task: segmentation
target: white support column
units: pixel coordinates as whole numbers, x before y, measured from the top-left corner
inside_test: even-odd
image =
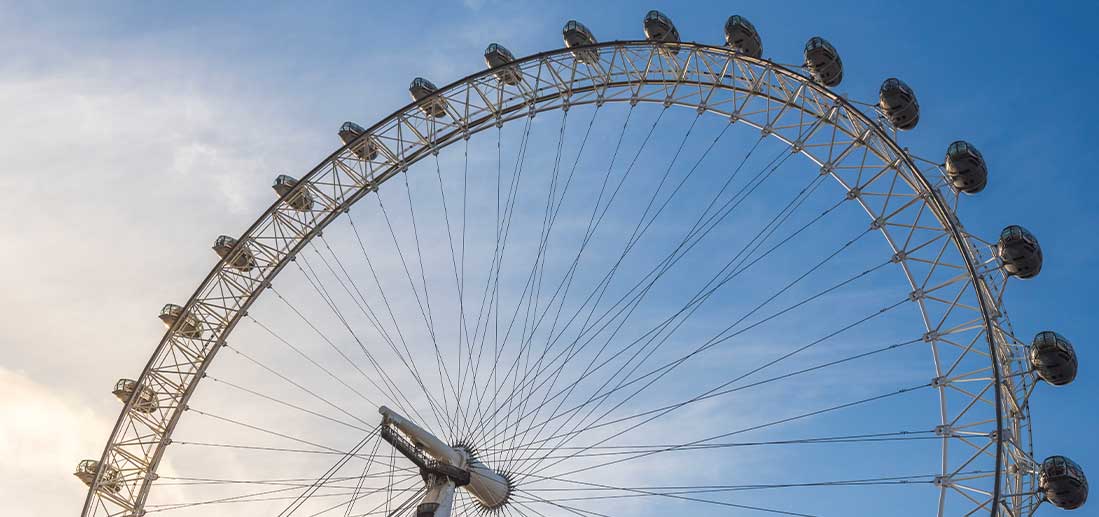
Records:
[[[426,482],[426,492],[417,508],[416,517],[450,517],[452,512],[454,495],[456,487],[454,481],[445,476],[434,474],[428,474]]]

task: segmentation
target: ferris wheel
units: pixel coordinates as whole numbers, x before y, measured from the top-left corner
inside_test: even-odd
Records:
[[[342,124],[341,147],[301,177],[276,176],[276,202],[239,236],[219,236],[213,247],[220,260],[186,303],[165,305],[159,316],[168,329],[143,370],[113,387],[124,407],[100,457],[79,462],[76,474],[89,488],[82,516],[204,515],[393,516],[505,515],[513,517],[699,514],[704,515],[1033,515],[1042,504],[1079,509],[1089,493],[1083,470],[1065,456],[1034,457],[1029,399],[1034,390],[1071,383],[1077,367],[1071,342],[1051,330],[1025,338],[1014,330],[1003,303],[1008,284],[1039,275],[1043,255],[1034,235],[1014,224],[989,240],[969,232],[962,222],[963,195],[979,194],[990,180],[988,166],[975,145],[956,140],[939,161],[921,158],[897,144],[898,131],[917,127],[920,111],[915,92],[898,78],[882,82],[877,103],[863,104],[832,92],[845,76],[839,51],[821,37],[808,40],[800,67],[764,59],[761,34],[741,15],[727,19],[724,46],[684,42],[669,17],[652,10],[643,18],[644,40],[599,42],[586,26],[571,20],[563,27],[564,48],[517,58],[498,43],[487,46],[484,69],[441,88],[420,77],[410,83],[411,103],[373,125]]]

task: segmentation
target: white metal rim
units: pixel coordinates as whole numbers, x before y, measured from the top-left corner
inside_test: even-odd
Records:
[[[139,386],[152,388],[159,395],[159,410],[142,414],[125,404],[99,462],[119,468],[120,492],[99,490],[99,475],[89,489],[82,515],[140,515],[162,456],[193,391],[222,344],[258,296],[305,245],[351,205],[432,152],[492,126],[545,111],[606,102],[642,102],[687,107],[749,125],[784,142],[835,179],[859,202],[888,242],[907,277],[923,317],[938,373],[943,436],[939,515],[944,515],[947,492],[959,494],[974,503],[972,513],[1026,515],[1038,504],[1026,398],[1035,380],[1025,363],[1024,344],[1013,337],[1010,324],[1000,306],[1007,278],[989,250],[994,244],[967,233],[955,214],[960,196],[948,186],[938,165],[921,172],[914,158],[901,148],[883,127],[843,98],[805,75],[768,61],[736,54],[728,48],[680,42],[677,55],[666,52],[663,45],[645,41],[613,41],[592,46],[601,59],[589,66],[573,58],[572,49],[559,49],[515,60],[524,80],[514,87],[499,82],[490,69],[474,74],[442,88],[427,101],[446,100],[448,117],[432,118],[413,102],[369,128],[359,139],[337,150],[301,179],[295,190],[272,205],[240,238],[233,252],[217,264],[184,306],[184,311],[198,319],[209,332],[201,339],[187,339],[169,328],[137,381]],[[962,355],[978,352],[976,343],[986,345],[990,371],[964,373],[985,386],[971,394],[973,402],[956,414],[947,404],[951,367],[940,355],[941,348],[959,349]],[[960,284],[962,288],[954,299],[936,297],[927,284],[943,261],[934,262],[926,279],[912,258],[916,250],[934,245],[941,238],[947,239],[966,273],[933,285],[935,291]],[[987,392],[992,391],[997,432],[983,445],[962,438],[973,450],[952,457],[949,444],[964,428],[957,423],[974,408],[985,404]],[[866,149],[887,166],[866,183],[851,183],[842,173],[842,160],[855,149]],[[909,189],[906,204],[883,213],[866,200],[869,185],[887,176]],[[943,235],[913,244],[913,235],[925,229],[918,221],[909,225],[907,238],[890,222],[901,212],[930,212]],[[973,458],[995,454],[996,473],[967,477],[961,471]],[[283,201],[306,189],[318,201],[311,211],[299,212]],[[946,316],[957,309],[975,312],[971,324],[942,329]],[[247,246],[257,263],[249,273],[236,270],[229,262]],[[815,147],[814,140],[825,126],[848,140]],[[351,151],[370,142],[380,151],[375,161],[363,161]],[[976,296],[976,306],[958,303],[965,291]],[[891,189],[886,200],[906,198]],[[791,114],[799,115],[801,123],[789,124]]]

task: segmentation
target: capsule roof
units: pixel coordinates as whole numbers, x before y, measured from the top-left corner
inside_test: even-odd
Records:
[[[177,316],[182,313],[183,308],[179,305],[168,303],[163,306],[160,312],[160,316]]]
[[[905,83],[900,79],[891,77],[885,80],[882,84],[880,90],[883,94],[895,89],[899,89],[910,94],[914,91]]]
[[[346,132],[361,133],[366,132],[364,128],[356,123],[351,121],[347,121],[342,124],[340,128],[340,132]]]
[[[657,23],[661,23],[670,28],[674,27],[674,25],[670,18],[665,15],[657,10],[650,10],[646,15],[644,19],[644,23],[648,24],[653,22]]]
[[[594,42],[594,37],[591,31],[585,26],[581,23],[575,20],[569,20],[563,28],[563,32],[578,32],[593,40]]]
[[[950,144],[947,151],[947,155],[958,156],[969,152],[975,154],[978,156],[982,156],[980,152],[974,146],[963,140],[957,140]]]
[[[1086,480],[1082,467],[1068,457],[1059,455],[1055,455],[1047,458],[1041,463],[1041,473],[1044,477],[1048,477],[1065,475],[1074,476],[1080,479],[1083,479],[1086,486]]]
[[[814,50],[819,48],[823,48],[835,52],[835,48],[826,40],[818,36],[814,36],[809,39],[806,44],[804,49],[805,51]]]
[[[1006,227],[1001,231],[1000,240],[1005,241],[1023,239],[1036,242],[1034,235],[1024,228],[1018,225],[1011,225]]]
[[[75,474],[83,480],[87,476],[86,482],[90,484],[99,470],[100,461],[93,459],[86,459],[80,461],[77,466]],[[105,474],[108,474],[112,473],[113,467],[107,465]]]
[[[494,42],[489,44],[484,53],[486,56],[492,54],[498,54],[506,57],[508,61],[514,61],[514,55],[505,47],[499,44]]]
[[[1043,465],[1058,466],[1063,466],[1067,468],[1082,471],[1082,468],[1075,462],[1065,456],[1055,455],[1047,458],[1043,461]]]
[[[226,235],[221,235],[216,238],[214,246],[216,248],[230,248],[236,245],[237,241],[236,239],[230,236]]]
[[[132,391],[136,386],[136,381],[131,379],[123,378],[117,381],[115,387],[115,391],[125,391],[127,390]]]
[[[1058,333],[1053,331],[1042,331],[1035,335],[1033,342],[1034,348],[1053,347],[1070,350],[1074,350],[1071,344],[1068,340]]]
[[[291,176],[284,174],[280,174],[275,178],[273,186],[277,187],[282,186],[287,186],[292,187],[296,185],[298,181],[297,179]]]
[[[410,88],[421,88],[427,90],[434,91],[438,89],[433,83],[426,79],[422,77],[417,77],[413,79],[410,85]]]
[[[515,61],[514,55],[505,47],[497,43],[492,43],[485,49],[484,56],[486,64],[489,68],[501,67],[510,64]]]
[[[741,25],[746,27],[753,32],[757,32],[753,24],[749,20],[742,16],[738,15],[731,15],[727,20],[725,26],[725,30],[728,31],[735,27],[737,25]]]
[[[86,459],[78,462],[77,470],[84,471],[95,472],[98,468],[98,460],[90,459]]]

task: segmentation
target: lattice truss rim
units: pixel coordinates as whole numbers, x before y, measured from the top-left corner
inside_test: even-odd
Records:
[[[118,491],[101,488],[102,467],[89,490],[82,515],[140,516],[158,464],[193,391],[225,339],[258,295],[304,246],[350,206],[417,161],[446,146],[488,128],[545,111],[606,102],[654,103],[692,108],[743,123],[784,142],[842,185],[870,216],[871,226],[885,237],[913,289],[910,299],[919,305],[939,377],[931,382],[940,395],[942,451],[939,514],[943,513],[947,493],[959,494],[973,503],[971,514],[993,509],[998,494],[1000,513],[1027,516],[1040,501],[1035,493],[1037,464],[1032,457],[1028,397],[1037,380],[1025,361],[1025,344],[1015,337],[1001,302],[1008,278],[999,265],[992,243],[966,232],[956,215],[960,196],[946,180],[941,166],[915,157],[899,147],[879,115],[870,116],[804,74],[766,60],[739,55],[727,48],[683,42],[674,55],[659,44],[646,41],[616,41],[599,44],[599,61],[583,65],[568,48],[545,52],[514,61],[524,80],[514,87],[500,82],[489,69],[447,85],[422,103],[445,103],[446,117],[431,117],[414,102],[366,130],[359,139],[337,150],[301,179],[293,191],[272,205],[239,239],[233,251],[214,268],[182,309],[207,330],[201,339],[188,338],[169,328],[137,382],[157,393],[158,409],[148,414],[133,410],[133,396],[123,409],[99,462],[118,469]],[[299,212],[285,202],[304,189],[317,201],[311,211]],[[996,458],[998,473],[969,474],[966,467],[980,458]],[[956,368],[974,353],[988,359],[988,367],[960,373]],[[257,264],[250,272],[238,271],[230,263],[247,248]],[[379,152],[374,160],[363,160],[353,152],[369,144]],[[976,408],[993,409],[997,417],[979,419]],[[976,431],[991,424],[1002,432]]]

